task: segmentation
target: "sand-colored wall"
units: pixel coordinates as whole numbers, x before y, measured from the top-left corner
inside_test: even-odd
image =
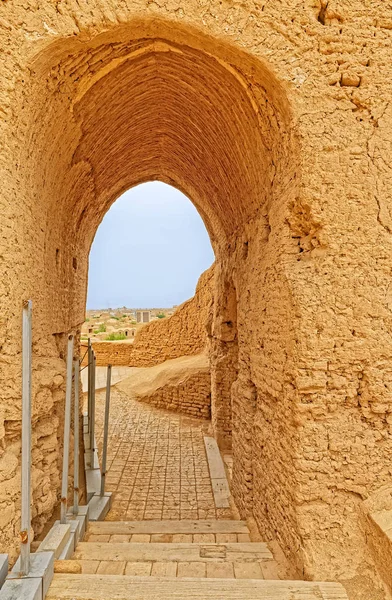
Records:
[[[205,349],[207,342],[207,331],[206,326],[210,307],[213,301],[214,281],[214,267],[212,266],[201,275],[196,288],[195,295],[176,309],[175,313],[170,317],[153,321],[138,330],[133,343],[125,342],[94,342],[93,346],[98,366],[104,366],[109,364],[117,366],[152,366],[178,357],[198,354]],[[86,347],[84,342],[81,346],[81,356],[85,356]],[[84,365],[88,359],[85,357]]]
[[[206,353],[192,356],[182,357],[166,361],[156,366],[139,369],[128,378],[121,381],[117,386],[121,390],[134,399],[150,404],[156,407],[178,412],[191,416],[208,419],[211,415],[211,385],[210,362]]]
[[[19,463],[21,308],[24,299],[34,298],[34,361],[58,365],[58,374],[64,378],[64,349],[57,339],[80,326],[84,318],[89,249],[97,227],[112,202],[130,186],[155,178],[173,184],[189,195],[205,221],[214,248],[218,270],[211,336],[219,350],[211,359],[212,377],[228,352],[224,290],[234,285],[237,320],[229,378],[237,375],[231,386],[233,456],[233,493],[242,513],[251,510],[264,537],[277,537],[288,558],[309,578],[367,579],[371,587],[353,597],[364,600],[372,596],[374,571],[358,517],[360,503],[380,486],[391,484],[392,340],[390,333],[392,301],[392,220],[390,211],[392,172],[392,108],[391,21],[386,2],[351,0],[325,0],[168,2],[93,0],[87,3],[26,0],[0,3],[0,46],[4,50],[0,67],[0,167],[1,171],[0,276],[2,297],[1,356],[1,449],[12,449]],[[64,388],[60,384],[58,397],[51,392],[55,375],[45,367],[34,371],[34,431],[42,418],[54,417],[63,400]],[[9,501],[16,513],[2,530],[1,549],[17,541],[19,495],[16,491]],[[212,389],[212,417],[217,428],[228,397]],[[55,497],[56,484],[47,465],[41,471]],[[4,486],[13,479],[13,471],[1,468]],[[42,487],[34,480],[34,493],[46,498]],[[61,439],[61,421],[54,432]]]

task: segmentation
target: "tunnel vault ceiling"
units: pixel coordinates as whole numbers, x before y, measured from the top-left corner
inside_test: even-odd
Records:
[[[217,214],[225,231],[229,231],[233,224],[245,218],[247,211],[256,209],[257,198],[261,199],[267,188],[270,169],[268,148],[272,141],[263,138],[259,129],[257,114],[243,87],[219,62],[207,56],[201,56],[188,48],[178,48],[161,41],[147,44],[101,78],[76,103],[74,109],[84,133],[74,160],[89,158],[96,175],[97,194],[120,187],[126,187],[131,173],[137,173],[141,179],[168,178],[184,189],[190,184],[197,192],[197,196],[208,201],[204,209],[210,220]]]
[[[46,71],[46,86],[49,90],[49,104],[36,108],[35,121],[40,124],[39,134],[43,139],[47,188],[54,185],[57,202],[69,215],[71,229],[84,232],[91,240],[100,221],[114,200],[128,188],[144,181],[158,179],[176,186],[191,198],[204,220],[212,240],[228,236],[263,207],[266,211],[287,177],[291,140],[289,128],[290,117],[288,103],[277,81],[264,67],[237,50],[231,53],[186,32],[173,34],[165,26],[159,31],[168,35],[159,38],[152,32],[132,41],[123,33],[117,41],[112,38],[82,46],[71,54],[67,46],[46,49],[36,62],[37,73]],[[195,47],[183,42],[196,40]],[[53,57],[62,57],[54,65]]]

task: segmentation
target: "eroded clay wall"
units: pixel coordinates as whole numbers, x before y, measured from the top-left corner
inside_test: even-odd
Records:
[[[177,308],[175,312],[171,317],[154,321],[142,327],[137,333],[133,343],[109,342],[94,342],[93,346],[98,366],[104,366],[109,364],[119,366],[133,366],[137,367],[152,366],[178,357],[198,354],[204,350],[207,342],[207,333],[206,326],[210,307],[213,301],[214,283],[214,267],[212,266],[200,276],[194,296]],[[81,348],[82,356],[85,355],[86,346],[82,344]]]
[[[148,403],[156,407],[178,412],[194,417],[208,419],[211,415],[211,383],[210,362],[208,356],[203,354],[169,360],[154,367],[143,368],[134,373],[128,378],[120,382],[117,387],[131,397],[139,401]]]
[[[156,407],[177,412],[198,418],[209,419],[211,414],[211,378],[209,370],[206,373],[188,376],[185,381],[175,385],[168,385],[151,394],[140,397],[140,400]]]

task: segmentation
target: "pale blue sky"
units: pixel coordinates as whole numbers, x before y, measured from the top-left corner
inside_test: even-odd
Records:
[[[106,214],[97,232],[91,249],[90,256],[87,309],[126,307],[138,308],[170,307],[174,304],[179,304],[192,296],[200,274],[212,264],[214,257],[209,238],[203,222],[191,201],[175,188],[159,182],[149,182],[130,189],[120,197]]]

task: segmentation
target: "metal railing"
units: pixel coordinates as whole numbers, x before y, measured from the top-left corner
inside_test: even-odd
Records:
[[[68,486],[69,456],[71,417],[72,382],[73,360],[73,352],[74,340],[73,335],[68,335],[67,352],[66,375],[65,419],[64,420],[63,458],[62,476],[61,497],[61,511],[60,524],[66,524],[67,520],[67,508]]]
[[[107,371],[106,392],[104,425],[103,442],[102,464],[101,469],[101,483],[100,494],[103,498],[105,491],[105,482],[106,474],[107,454],[108,434],[109,422],[110,398],[111,378],[111,374],[112,366],[108,364]]]
[[[22,441],[21,488],[21,529],[20,533],[21,547],[21,576],[27,576],[30,570],[31,491],[31,425],[32,405],[31,401],[32,369],[32,301],[30,300],[24,304],[22,318]],[[73,514],[77,515],[79,511],[79,458],[80,396],[79,389],[81,368],[79,358],[74,358],[74,336],[70,334],[67,341],[66,380],[62,474],[61,495],[61,515],[60,520],[62,524],[67,523],[68,486],[72,405],[72,390],[74,398],[74,438],[73,451],[74,455],[73,484]],[[95,445],[95,400],[96,358],[89,338],[87,351],[88,357],[88,403],[88,432],[90,444],[90,466],[94,469]],[[106,393],[103,436],[103,445],[101,475],[100,495],[104,497],[107,457],[110,402],[111,373],[112,369],[110,364],[107,369]]]
[[[74,491],[73,510],[73,514],[77,516],[79,509],[79,424],[80,420],[79,415],[80,410],[79,405],[79,391],[80,369],[80,360],[75,358],[74,363]]]
[[[32,371],[32,301],[29,299],[23,308],[22,325],[22,439],[21,490],[21,529],[20,533],[21,545],[21,575],[27,575],[30,570],[30,539],[31,517],[31,393]]]
[[[88,351],[87,349],[88,357],[87,365],[88,373],[88,387],[87,418],[87,427],[90,438],[90,449],[92,448],[91,439],[91,413],[92,397],[91,399],[92,393],[92,381],[93,359],[93,352],[90,337],[88,340]],[[91,451],[90,453],[90,462],[91,460]]]
[[[92,350],[91,354],[91,358],[92,362],[91,367],[91,380],[90,403],[89,423],[90,451],[90,463],[91,469],[95,467],[94,461],[95,457],[95,398],[96,366],[96,358],[94,353]]]

